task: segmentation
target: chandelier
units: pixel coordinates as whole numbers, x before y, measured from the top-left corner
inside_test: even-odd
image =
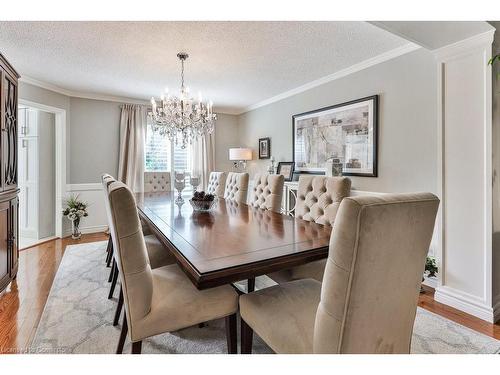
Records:
[[[200,92],[197,101],[190,96],[189,89],[184,86],[184,62],[188,57],[188,53],[178,53],[177,56],[181,62],[181,86],[179,96],[170,96],[167,88],[158,103],[154,97],[151,99],[152,109],[150,116],[153,126],[153,130],[163,136],[166,136],[177,145],[180,144],[183,149],[200,136],[213,133],[214,128],[217,117],[213,112],[213,106],[212,102],[203,103]]]

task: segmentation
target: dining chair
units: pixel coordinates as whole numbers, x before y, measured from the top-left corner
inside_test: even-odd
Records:
[[[224,199],[228,200],[232,200],[237,202],[246,204],[248,187],[249,177],[248,173],[243,173],[229,172],[226,180],[224,192]]]
[[[141,353],[142,340],[149,337],[178,330],[204,322],[225,317],[228,353],[237,353],[236,334],[236,314],[238,306],[238,295],[234,289],[228,285],[202,290],[197,289],[177,265],[169,265],[152,270],[148,257],[145,242],[141,229],[134,195],[126,185],[120,182],[112,182],[108,188],[110,209],[108,213],[111,228],[116,260],[123,290],[125,313],[116,353],[122,353],[127,334],[132,343],[132,353]]]
[[[391,194],[383,196],[362,196],[345,198],[341,203],[335,224],[336,228],[331,237],[327,265],[322,283],[312,279],[297,280],[257,291],[240,297],[241,333],[241,353],[251,353],[253,330],[277,353],[409,353],[422,275],[433,232],[439,199],[431,193]]]
[[[249,206],[276,212],[281,212],[281,207],[283,192],[284,180],[284,176],[280,175],[260,174],[256,174],[254,178],[254,187],[249,200]]]
[[[296,202],[295,217],[302,220],[311,221],[320,224],[333,226],[336,218],[339,207],[343,199],[349,196],[351,187],[351,180],[346,177],[309,176],[301,175],[299,179]],[[268,274],[269,277],[278,283],[307,278],[311,278],[321,282],[326,264],[326,258],[289,269],[283,270]]]
[[[143,191],[145,192],[171,191],[171,181],[170,172],[144,172],[144,187]]]
[[[224,191],[226,179],[227,175],[226,172],[211,172],[210,174],[206,192],[210,194],[212,194],[218,197],[223,198],[224,196]]]
[[[171,264],[175,264],[175,258],[171,253],[155,236],[151,234],[144,237],[149,260],[152,268],[156,268]],[[109,241],[107,247],[111,249],[112,265],[108,282],[111,282],[110,290],[108,295],[108,299],[112,299],[116,286],[119,272],[115,258],[113,248],[113,246],[109,247]],[[111,183],[115,182],[115,180],[110,174],[104,174],[102,177],[102,182],[105,198],[105,202],[106,212],[108,213],[110,209],[109,203],[108,188]],[[113,323],[114,326],[118,325],[120,315],[122,310],[123,302],[123,297],[122,286],[120,290],[117,307]],[[109,240],[112,244],[112,234],[111,227],[113,223],[108,220],[108,224],[110,227],[110,235]]]

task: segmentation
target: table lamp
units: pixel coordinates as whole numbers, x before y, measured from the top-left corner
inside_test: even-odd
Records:
[[[237,170],[239,168],[245,169],[246,167],[246,162],[250,160],[252,160],[252,149],[248,148],[230,148],[229,151],[229,160],[230,160],[234,162],[234,166]]]

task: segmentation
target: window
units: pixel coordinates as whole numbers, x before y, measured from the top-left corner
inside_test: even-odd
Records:
[[[192,167],[192,148],[189,144],[184,150],[179,146],[177,146],[166,137],[154,132],[151,124],[150,124],[148,120],[146,135],[145,156],[145,171],[170,172],[173,180],[174,171],[181,172],[188,172],[186,179],[186,185],[185,192],[192,190],[189,174]]]

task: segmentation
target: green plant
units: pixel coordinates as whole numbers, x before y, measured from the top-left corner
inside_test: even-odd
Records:
[[[430,256],[427,256],[425,266],[425,272],[426,272],[428,277],[435,277],[437,272],[438,272],[438,269],[435,258]]]
[[[494,56],[488,61],[488,65],[492,65],[496,62],[500,61],[500,54],[498,54]]]

